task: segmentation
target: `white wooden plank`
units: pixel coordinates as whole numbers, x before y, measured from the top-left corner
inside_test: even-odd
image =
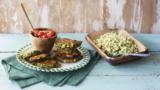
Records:
[[[159,41],[160,37],[160,34],[133,34],[134,37],[140,41],[151,51],[160,51],[160,39]]]
[[[16,51],[20,48],[26,44],[30,42],[30,40],[27,34],[13,34],[15,35],[11,34],[0,34],[0,43],[1,41],[0,49],[1,53],[3,51]],[[160,39],[160,34],[133,34],[134,36],[148,47],[150,51],[160,51],[160,44],[159,37]],[[71,38],[84,41],[83,44],[86,47],[92,49],[92,48],[87,42],[85,39],[85,37],[86,33],[64,33],[66,34],[59,33],[60,38],[61,37],[64,37]]]
[[[9,77],[5,77],[1,78],[0,76],[0,80],[1,90],[21,90],[21,89],[17,84],[17,83],[12,81],[7,78]]]
[[[160,82],[159,84],[160,77],[156,77],[136,76],[101,76],[97,77],[93,76],[90,76],[86,78],[84,82],[83,82],[78,86],[70,86],[66,85],[62,87],[55,87],[47,85],[43,83],[41,83],[22,89],[25,90],[57,90],[89,90],[159,90],[160,88]],[[20,89],[16,83],[6,78],[0,78],[1,89],[2,87],[3,89],[4,90],[20,90]]]
[[[45,84],[41,83],[34,86],[29,87],[24,89],[25,90],[46,90],[44,89],[50,90],[54,90],[52,89],[57,90],[87,90],[85,89],[90,90],[159,90],[160,88],[160,82],[159,84],[160,77],[145,77],[141,76],[143,77],[129,76],[103,76],[99,77],[87,77],[83,83],[76,87],[66,85],[62,87],[55,87],[49,86]]]
[[[0,40],[1,44],[0,47],[0,51],[16,51],[21,47],[22,47],[26,44],[30,42],[29,40],[29,36],[28,38],[27,35],[16,34],[12,35],[1,34],[0,36]]]

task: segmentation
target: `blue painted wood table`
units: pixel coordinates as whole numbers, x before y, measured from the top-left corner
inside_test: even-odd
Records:
[[[122,64],[117,66],[113,66],[109,64],[104,60],[102,60],[97,64],[89,75],[84,82],[78,86],[74,87],[75,86],[71,86],[55,87],[49,86],[43,83],[40,83],[24,89],[25,90],[86,90],[84,89],[91,90],[160,90],[160,34],[133,34],[136,38],[146,45],[149,49],[149,51],[152,51],[151,56],[143,59],[128,63]],[[30,42],[28,35],[24,34],[0,34],[0,59],[2,59],[15,54],[17,50],[26,44]],[[21,90],[18,86],[14,81],[10,81],[1,64],[0,67],[0,82],[1,90]],[[62,34],[62,33],[58,35],[62,37],[72,38],[83,41],[83,45],[87,48],[94,49],[86,42],[85,37],[86,33],[68,33]]]

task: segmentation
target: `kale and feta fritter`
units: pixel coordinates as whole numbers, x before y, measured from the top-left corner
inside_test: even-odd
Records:
[[[48,59],[42,62],[38,62],[33,64],[35,65],[42,68],[54,68],[52,67],[56,68],[61,66],[60,65],[55,59]]]

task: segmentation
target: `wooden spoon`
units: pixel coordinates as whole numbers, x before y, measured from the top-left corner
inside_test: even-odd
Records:
[[[23,4],[21,2],[21,5],[22,9],[25,14],[25,15],[31,26],[34,31],[34,28],[28,16]]]

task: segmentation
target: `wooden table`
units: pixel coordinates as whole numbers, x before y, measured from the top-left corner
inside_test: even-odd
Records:
[[[160,90],[160,34],[133,34],[136,38],[143,42],[149,49],[149,51],[152,51],[151,56],[143,59],[128,63],[116,66],[113,66],[107,63],[106,61],[102,60],[98,63],[83,83],[76,87],[66,85],[62,87],[55,87],[49,86],[43,83],[40,83],[24,89],[25,90],[76,90],[82,90],[86,89],[91,90]],[[26,44],[30,42],[28,35],[24,34],[0,34],[0,59],[2,59],[12,55],[15,55],[17,50]],[[0,65],[0,85],[3,90],[21,90],[17,84],[13,81],[9,80],[7,75],[4,70],[1,64]],[[66,34],[60,34],[58,35],[62,37],[73,38],[79,40],[84,40],[83,45],[87,48],[94,49],[86,42],[85,37],[86,33],[78,33],[74,34],[68,33],[64,33]]]

